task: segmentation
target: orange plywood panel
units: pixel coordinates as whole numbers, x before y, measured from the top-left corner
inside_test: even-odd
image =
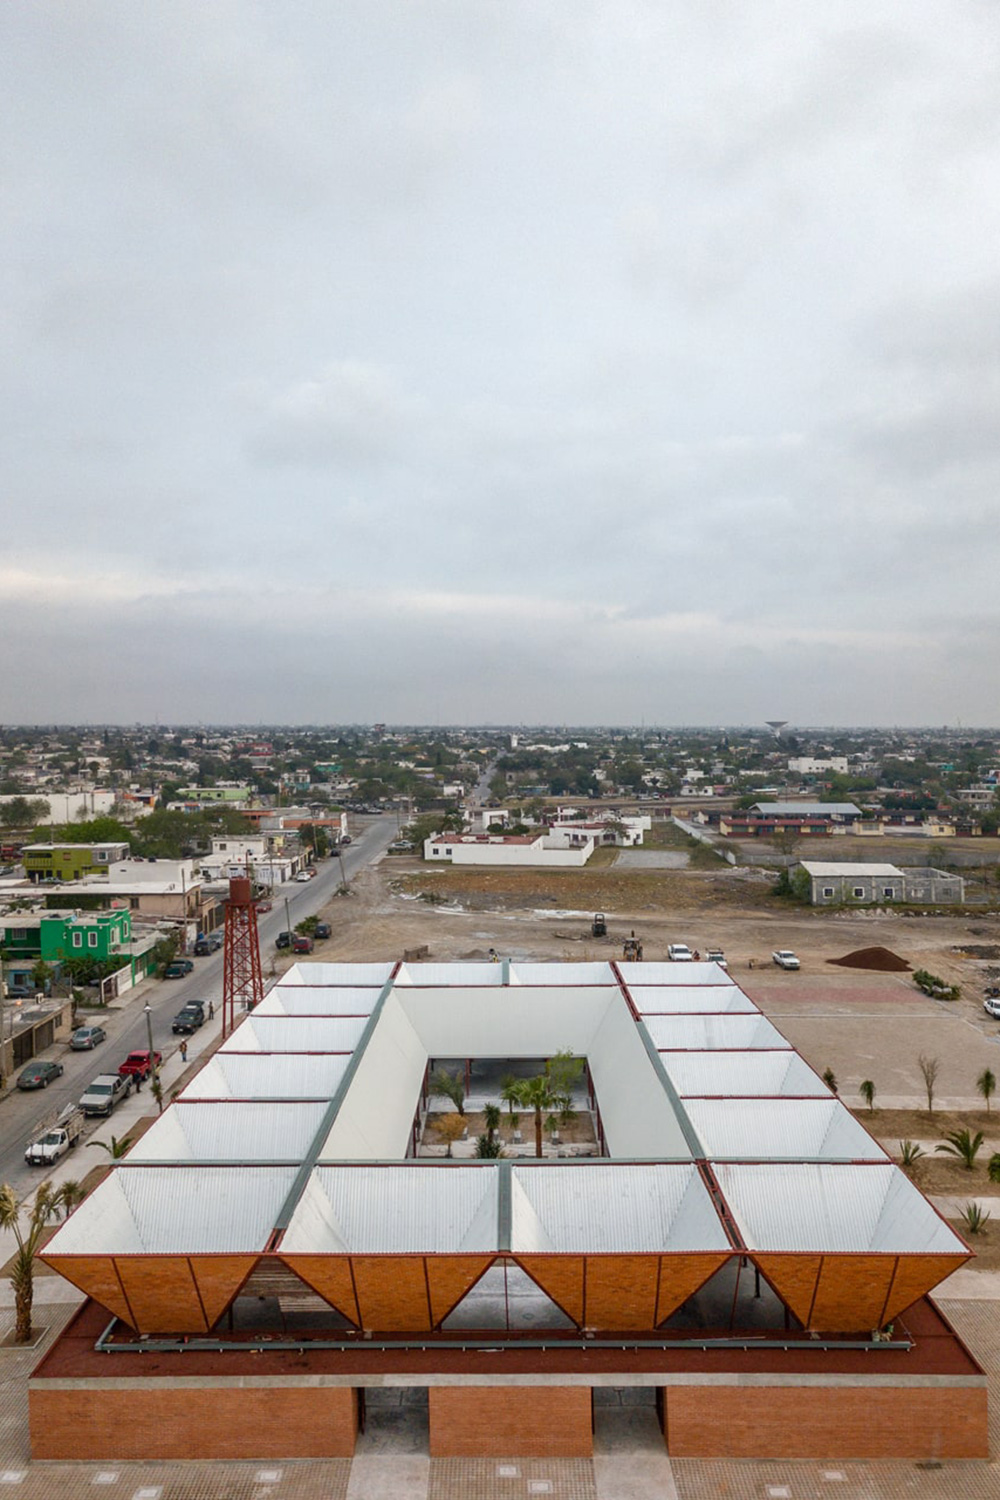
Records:
[[[970,1258],[968,1254],[949,1255],[912,1255],[900,1256],[881,1318],[883,1324],[891,1320],[936,1286],[942,1279],[967,1262]]]
[[[782,1300],[803,1325],[808,1323],[823,1256],[816,1254],[764,1254],[754,1253],[751,1258]]]
[[[352,1264],[362,1327],[382,1331],[430,1331],[432,1324],[425,1267],[423,1256],[352,1256]]]
[[[448,1315],[493,1262],[494,1256],[426,1256],[425,1265],[433,1325],[438,1326]]]
[[[255,1255],[212,1256],[191,1256],[190,1261],[209,1327],[214,1325],[236,1295],[258,1259]]]
[[[516,1262],[565,1313],[575,1323],[582,1327],[584,1307],[584,1262],[582,1257],[553,1255],[543,1256],[515,1256]]]
[[[341,1256],[305,1254],[279,1257],[297,1276],[350,1322],[360,1327],[361,1319],[358,1309],[349,1257]]]
[[[175,1255],[116,1256],[115,1262],[126,1296],[135,1316],[135,1324],[140,1332],[208,1332],[208,1326],[188,1257]]]
[[[892,1255],[850,1255],[828,1254],[824,1258],[808,1326],[817,1330],[842,1332],[867,1331],[879,1326],[896,1265],[896,1257]]]
[[[730,1257],[726,1253],[716,1254],[661,1255],[655,1319],[657,1326],[664,1321],[724,1265]]]
[[[59,1255],[49,1256],[42,1254],[40,1258],[73,1284],[122,1320],[133,1326],[133,1316],[126,1299],[112,1258],[107,1256],[69,1256]]]
[[[587,1256],[585,1278],[585,1326],[594,1328],[615,1329],[653,1329],[656,1325],[657,1298],[660,1259],[658,1255]]]

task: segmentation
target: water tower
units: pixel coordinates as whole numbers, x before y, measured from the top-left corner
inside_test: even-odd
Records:
[[[782,720],[784,721],[766,721],[767,725],[773,732],[776,738],[780,740],[782,730],[790,721]]]

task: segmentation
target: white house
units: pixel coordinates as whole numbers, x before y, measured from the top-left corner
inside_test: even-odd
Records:
[[[492,866],[579,867],[585,864],[595,849],[593,836],[564,829],[533,835],[512,836],[480,834],[437,834],[424,842],[424,857],[429,861],[466,865]]]
[[[840,757],[818,758],[803,756],[790,758],[787,763],[788,769],[801,775],[848,774],[848,757]]]

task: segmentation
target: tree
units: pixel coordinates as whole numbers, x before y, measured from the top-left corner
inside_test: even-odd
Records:
[[[453,1154],[452,1149],[453,1143],[463,1136],[467,1127],[463,1117],[455,1112],[446,1115],[437,1122],[437,1130],[447,1143],[446,1156],[450,1158]]]
[[[506,1074],[502,1080],[500,1095],[501,1099],[508,1107],[510,1129],[517,1129],[519,1118],[516,1108],[520,1102],[519,1090],[521,1080],[510,1074]]]
[[[793,856],[801,841],[801,836],[797,830],[790,828],[785,828],[775,832],[771,837],[770,841],[773,848],[781,855],[789,858]]]
[[[118,1138],[112,1134],[110,1143],[95,1140],[87,1143],[89,1148],[96,1147],[105,1150],[111,1159],[116,1160],[124,1158],[133,1144],[127,1137]]]
[[[501,1111],[499,1105],[489,1103],[484,1106],[483,1114],[488,1139],[492,1145],[495,1141],[501,1122]]]
[[[979,1131],[973,1136],[967,1128],[959,1131],[948,1132],[946,1142],[935,1146],[935,1152],[952,1154],[961,1159],[965,1168],[971,1171],[974,1167],[976,1157],[984,1141],[984,1133]]]
[[[992,1071],[987,1068],[980,1075],[977,1080],[977,1090],[984,1099],[988,1113],[990,1110],[990,1100],[996,1088],[996,1078]]]
[[[873,1081],[869,1080],[863,1080],[859,1086],[859,1092],[870,1112],[874,1112],[874,1102],[876,1094],[876,1087]]]
[[[36,992],[48,993],[52,972],[51,966],[44,960],[39,958],[32,967],[31,978]]]
[[[15,1296],[15,1324],[14,1339],[16,1343],[30,1343],[32,1331],[33,1282],[34,1262],[45,1230],[50,1220],[57,1217],[66,1200],[64,1188],[54,1189],[50,1183],[43,1183],[38,1190],[28,1216],[26,1231],[20,1220],[27,1204],[19,1200],[10,1184],[0,1185],[0,1229],[12,1232],[18,1247],[10,1263],[9,1279]]]
[[[480,1159],[497,1159],[502,1157],[504,1153],[501,1142],[487,1133],[477,1136],[475,1156]]]
[[[907,1170],[915,1168],[917,1161],[927,1154],[919,1144],[907,1139],[899,1141],[901,1166]]]
[[[918,1058],[918,1064],[923,1078],[927,1101],[928,1113],[933,1113],[933,1104],[936,1081],[940,1066],[939,1059],[921,1053]]]
[[[1000,1153],[994,1153],[991,1156],[987,1165],[987,1173],[991,1183],[1000,1183]]]
[[[460,1072],[452,1074],[446,1071],[433,1073],[430,1082],[430,1092],[438,1096],[450,1099],[454,1105],[459,1116],[464,1116],[465,1089],[463,1076]]]
[[[556,1110],[563,1119],[571,1113],[572,1091],[573,1082],[582,1070],[582,1060],[575,1058],[570,1051],[562,1051],[547,1061],[543,1073],[519,1082],[516,1092],[518,1102],[534,1113],[536,1156],[540,1159],[543,1155],[542,1135],[543,1129],[543,1113]]]
[[[822,1074],[822,1079],[829,1089],[836,1095],[838,1092],[838,1081],[832,1069],[833,1068],[827,1067]]]

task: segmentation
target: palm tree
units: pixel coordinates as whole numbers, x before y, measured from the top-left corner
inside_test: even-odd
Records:
[[[863,1080],[859,1086],[859,1092],[871,1113],[874,1109],[874,1101],[876,1094],[876,1085],[870,1080]]]
[[[501,1122],[501,1111],[499,1105],[489,1103],[484,1106],[483,1111],[487,1137],[492,1147]]]
[[[459,1073],[450,1073],[446,1071],[433,1073],[430,1082],[430,1093],[450,1099],[459,1115],[464,1115],[465,1090],[463,1076]]]
[[[980,1131],[973,1136],[967,1128],[959,1131],[948,1132],[945,1143],[935,1146],[935,1152],[952,1154],[960,1158],[968,1171],[973,1169],[976,1157],[984,1142],[984,1134]]]
[[[833,1068],[827,1067],[822,1074],[822,1079],[829,1089],[836,1095],[838,1092],[838,1081],[832,1069]]]
[[[919,1144],[908,1139],[899,1141],[900,1151],[900,1159],[902,1167],[907,1170],[914,1168],[918,1160],[925,1156],[925,1152]]]
[[[518,1100],[527,1109],[532,1110],[534,1114],[536,1157],[541,1158],[543,1154],[542,1136],[543,1124],[543,1111],[550,1111],[556,1103],[556,1099],[549,1076],[545,1073],[521,1081],[518,1088]]]
[[[987,1112],[990,1112],[990,1099],[996,1088],[996,1078],[992,1071],[986,1068],[977,1079],[977,1089],[986,1103]]]
[[[39,1187],[29,1214],[26,1233],[21,1223],[21,1216],[27,1204],[19,1200],[9,1184],[0,1186],[0,1229],[12,1231],[18,1248],[12,1259],[9,1277],[15,1298],[15,1326],[14,1339],[16,1343],[30,1343],[32,1331],[33,1281],[34,1261],[48,1222],[58,1214],[64,1200],[62,1189],[54,1189],[48,1182]]]
[[[1000,1183],[1000,1153],[994,1153],[991,1156],[987,1165],[987,1173],[991,1183]]]
[[[88,1142],[88,1147],[96,1147],[107,1151],[112,1160],[122,1159],[128,1152],[132,1143],[127,1137],[117,1138],[112,1134],[110,1144],[97,1140]]]
[[[508,1106],[510,1129],[516,1129],[518,1122],[516,1107],[521,1102],[519,1092],[521,1080],[517,1079],[514,1075],[506,1074],[502,1080],[500,1098]]]

